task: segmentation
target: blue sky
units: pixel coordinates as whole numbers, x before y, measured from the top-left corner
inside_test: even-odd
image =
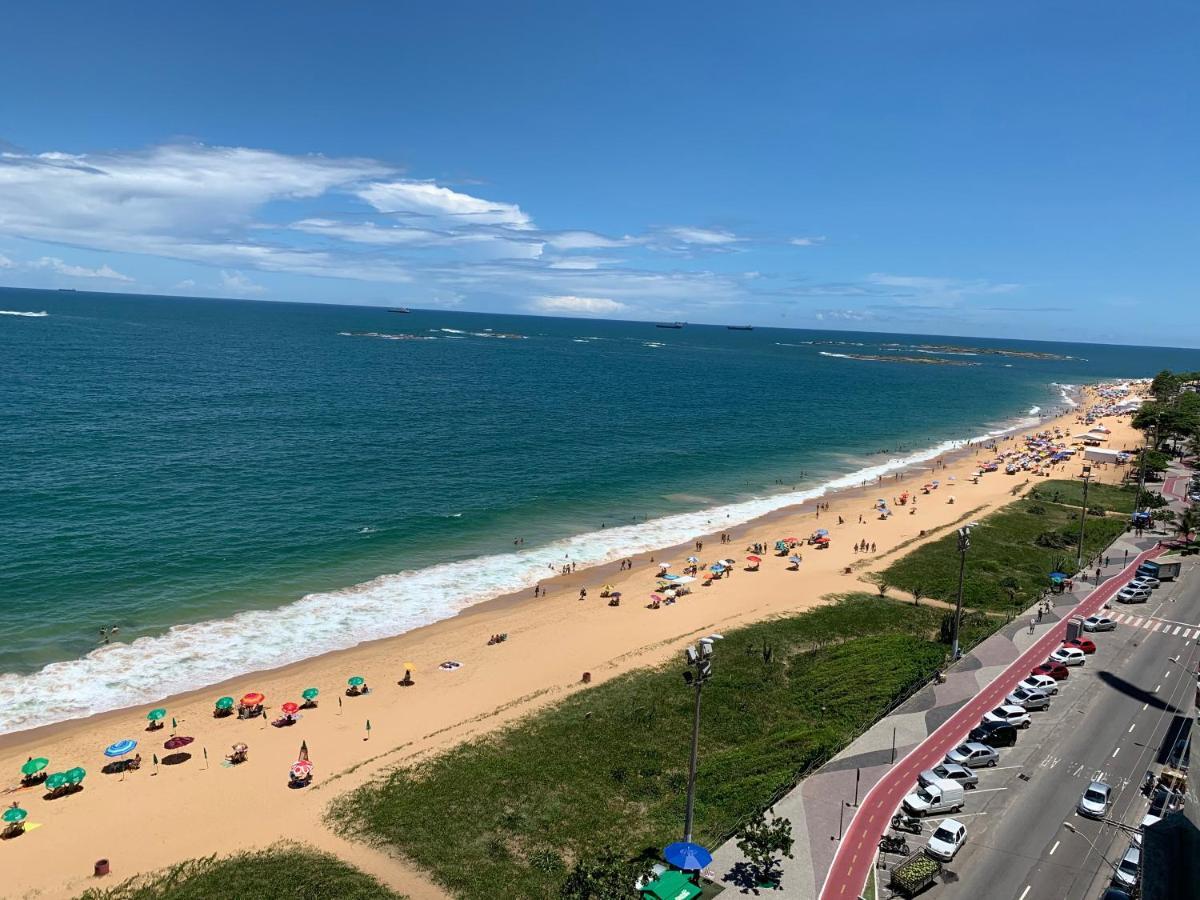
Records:
[[[441,4],[438,10],[391,3],[160,4],[120,3],[9,7],[0,99],[0,283],[11,285],[774,325],[1200,346],[1197,155],[1200,8],[1193,3],[772,3]]]

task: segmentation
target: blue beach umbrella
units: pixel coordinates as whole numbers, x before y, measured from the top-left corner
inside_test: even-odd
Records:
[[[715,563],[710,566],[710,570],[714,572],[719,572],[724,570],[725,566],[721,563]]]
[[[825,536],[829,534],[828,530],[824,529],[818,529],[815,533],[819,536]]]
[[[112,758],[116,758],[127,754],[136,748],[137,742],[126,738],[111,745],[104,750],[104,756]]]
[[[789,562],[796,564],[800,564],[802,561],[801,557],[795,556],[789,557]]]
[[[705,848],[695,843],[683,842],[676,842],[665,847],[663,853],[664,859],[670,864],[683,871],[698,871],[705,868],[712,863],[712,854]]]

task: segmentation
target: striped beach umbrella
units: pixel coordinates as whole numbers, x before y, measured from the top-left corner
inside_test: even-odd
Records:
[[[114,743],[107,747],[104,751],[105,756],[111,758],[116,758],[127,754],[135,749],[137,745],[136,741],[129,739],[125,739]]]

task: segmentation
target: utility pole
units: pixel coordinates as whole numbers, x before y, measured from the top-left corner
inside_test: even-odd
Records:
[[[685,653],[688,669],[683,672],[684,683],[694,687],[695,696],[685,814],[684,841],[690,843],[692,839],[695,794],[698,760],[698,749],[702,688],[703,684],[711,677],[712,671],[711,659],[714,639],[721,639],[721,635],[712,635],[699,641],[698,646],[687,646]]]
[[[1082,469],[1083,489],[1083,503],[1081,511],[1080,529],[1080,533],[1078,541],[1077,562],[1076,571],[1082,570],[1083,564],[1083,555],[1085,528],[1086,523],[1088,490],[1091,474],[1091,466],[1084,465]]]
[[[966,554],[970,546],[969,536],[971,526],[967,525],[958,529],[958,550],[960,554],[960,566],[955,613],[952,631],[952,660],[956,661],[959,657],[959,629],[962,613],[962,609]]]
[[[1141,497],[1144,491],[1144,487],[1146,475],[1147,456],[1150,449],[1157,449],[1159,422],[1159,417],[1156,415],[1154,425],[1154,436],[1152,444],[1147,441],[1147,445],[1143,447],[1140,466],[1138,488],[1135,497],[1135,505],[1134,514],[1136,515],[1140,510]]]

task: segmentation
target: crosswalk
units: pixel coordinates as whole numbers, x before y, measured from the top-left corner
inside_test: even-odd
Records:
[[[1200,625],[1186,623],[1150,616],[1140,616],[1130,613],[1113,613],[1110,617],[1116,622],[1129,628],[1138,628],[1148,632],[1183,638],[1189,640],[1200,637]]]

